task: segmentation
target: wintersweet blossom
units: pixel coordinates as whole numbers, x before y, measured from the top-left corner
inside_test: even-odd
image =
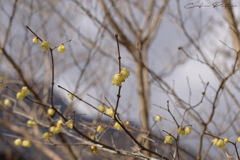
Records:
[[[113,117],[114,116],[114,112],[113,108],[107,108],[105,111],[105,112],[108,116]]]
[[[212,140],[213,145],[218,147],[221,148],[225,146],[226,145],[223,139],[220,139],[216,138]]]
[[[104,112],[106,109],[107,108],[103,105],[100,105],[98,108],[99,111]]]
[[[122,68],[120,73],[122,74],[123,79],[125,79],[129,77],[130,73],[130,71],[126,68]]]
[[[114,128],[118,130],[121,130],[122,129],[121,125],[117,122],[114,124]]]
[[[98,133],[102,133],[104,130],[104,128],[100,125],[99,124],[96,130]]]
[[[58,46],[57,51],[60,53],[64,53],[66,49],[64,45],[62,44]]]
[[[48,42],[47,41],[43,41],[40,46],[40,49],[44,51],[48,50],[49,48],[50,50],[50,46]]]
[[[130,124],[129,120],[128,122],[127,120],[125,123],[126,126],[129,126]]]
[[[71,129],[72,129],[74,124],[74,120],[69,120],[66,122],[66,126]]]
[[[49,129],[49,131],[55,134],[57,134],[61,132],[62,131],[62,127],[55,126],[51,126]]]
[[[240,143],[240,137],[238,137],[237,142]]]
[[[112,85],[119,86],[121,86],[121,83],[125,81],[121,74],[119,73],[117,74],[115,74],[112,79]]]
[[[32,40],[32,42],[38,44],[38,38],[35,36]]]
[[[228,143],[229,141],[228,137],[227,139],[226,137],[224,140],[225,143]]]
[[[56,124],[57,127],[62,127],[62,126],[64,123],[63,119],[59,119],[57,122],[57,126]]]
[[[180,127],[177,131],[178,133],[184,136],[185,135],[189,135],[191,132],[191,127],[187,126],[183,128]]]
[[[31,142],[28,140],[23,140],[22,142],[22,146],[27,147],[31,147]]]
[[[164,143],[166,144],[169,143],[167,144],[172,144],[174,141],[172,137],[173,136],[168,135],[166,136],[165,137]]]

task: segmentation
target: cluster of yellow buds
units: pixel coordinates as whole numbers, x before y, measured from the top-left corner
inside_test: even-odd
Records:
[[[57,134],[61,132],[62,132],[62,127],[60,126],[51,126],[49,129],[49,131],[53,133],[53,134]]]
[[[156,115],[154,120],[157,122],[162,120],[163,118],[161,116],[157,115],[157,117]]]
[[[91,146],[91,149],[94,154],[97,154],[98,152],[98,150],[96,146]]]
[[[27,126],[30,127],[37,126],[37,125],[36,121],[30,120],[27,121]]]
[[[105,111],[105,112],[108,116],[113,117],[114,115],[114,109],[112,108],[107,108]]]
[[[4,105],[7,106],[11,106],[12,103],[11,102],[9,99],[5,99],[4,101]]]
[[[121,130],[122,129],[121,125],[117,122],[114,124],[114,128],[118,130]]]
[[[173,137],[169,135],[165,136],[165,138],[164,143],[166,144],[169,143],[167,144],[172,144],[174,141]]]
[[[23,140],[19,138],[15,140],[14,143],[16,146],[22,146],[27,147],[31,147],[31,142],[28,140]]]
[[[228,138],[227,138],[223,140],[223,139],[216,138],[212,140],[213,145],[218,147],[221,148],[225,146],[226,145],[225,142],[227,143],[228,142]]]
[[[18,99],[24,99],[27,95],[31,94],[30,93],[29,89],[25,86],[23,87],[22,87],[20,92],[17,92],[16,97]]]
[[[192,129],[190,128],[192,127],[187,126],[183,128],[180,127],[177,131],[178,133],[184,136],[185,135],[189,135],[190,134]]]
[[[130,71],[126,68],[122,68],[120,72],[120,73],[114,75],[112,79],[112,85],[119,86],[121,86],[121,83],[126,81],[124,80],[129,77],[130,73]]]

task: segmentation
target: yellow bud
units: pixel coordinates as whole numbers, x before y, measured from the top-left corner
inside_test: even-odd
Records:
[[[118,130],[121,130],[122,129],[121,125],[117,122],[114,124],[114,128]]]
[[[155,118],[155,121],[161,121],[162,119],[162,117],[157,115]]]
[[[68,120],[66,123],[67,127],[71,129],[73,128],[74,122],[73,120]]]
[[[32,42],[38,44],[38,38],[35,36],[32,40]]]
[[[31,147],[31,142],[28,140],[23,140],[22,142],[22,146],[27,147]]]
[[[181,126],[177,131],[179,134],[184,135],[185,135],[185,132],[183,128],[182,130]]]
[[[104,112],[106,109],[104,105],[101,105],[97,108],[102,112]]]
[[[46,132],[41,136],[46,139],[53,136],[51,133],[47,132]]]
[[[98,152],[98,150],[96,146],[91,146],[91,149],[94,154],[97,154]]]
[[[46,50],[50,49],[49,43],[47,41],[43,41],[40,46],[40,49],[44,51],[46,51]]]
[[[240,142],[240,138],[239,136],[237,140],[238,142],[239,144]]]
[[[229,141],[228,137],[227,139],[226,137],[224,140],[225,143],[228,143]]]
[[[55,114],[55,110],[51,108],[50,107],[47,111],[47,113],[49,116],[53,116]]]
[[[100,125],[99,125],[96,130],[98,133],[102,133],[104,130],[104,128]]]
[[[61,53],[65,52],[66,49],[64,45],[63,44],[59,45],[59,47],[57,49],[58,52]]]
[[[107,108],[105,111],[105,112],[108,116],[113,117],[114,116],[114,112],[113,108]]]
[[[4,105],[7,106],[11,106],[11,101],[9,99],[5,99],[4,101]]]
[[[130,124],[129,120],[128,122],[127,120],[125,123],[126,126],[129,126]]]
[[[167,144],[172,144],[174,141],[172,137],[173,136],[168,135],[166,136],[165,137],[164,143],[166,144],[169,143]]]
[[[70,100],[73,100],[74,96],[73,94],[69,93],[68,96]]]
[[[19,138],[14,141],[14,145],[18,146],[22,145],[22,140]]]

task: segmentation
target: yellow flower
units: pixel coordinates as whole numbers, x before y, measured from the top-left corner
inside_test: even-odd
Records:
[[[228,143],[229,141],[228,137],[227,139],[226,137],[224,140],[225,143]]]
[[[162,117],[157,115],[155,118],[155,121],[161,121],[162,119]]]
[[[225,146],[224,140],[223,139],[219,139],[216,145],[217,147],[221,148]]]
[[[23,140],[22,142],[22,146],[27,147],[31,147],[31,142],[28,140]]]
[[[27,126],[30,127],[37,126],[38,125],[35,121],[31,120],[28,120],[27,122]]]
[[[61,119],[60,118],[57,122],[57,126],[56,124],[57,127],[62,127],[62,124],[65,122]]]
[[[125,81],[123,77],[122,78],[122,74],[118,73],[119,74],[115,74],[112,79],[112,85],[119,86],[121,86],[121,83]]]
[[[38,44],[38,38],[35,36],[32,40],[32,42]]]
[[[19,138],[14,141],[14,145],[18,146],[22,145],[22,140]]]
[[[68,120],[66,123],[67,127],[71,129],[73,128],[74,122],[73,120]]]
[[[18,99],[24,99],[25,97],[23,93],[21,92],[17,92],[16,97]]]
[[[68,96],[70,100],[73,100],[74,96],[73,94],[69,93]]]
[[[114,116],[114,112],[113,108],[107,108],[105,111],[105,112],[108,116],[113,117]]]
[[[47,113],[49,116],[53,116],[55,114],[55,110],[51,108],[50,107],[47,111]]]
[[[122,129],[121,125],[117,122],[114,124],[114,128],[118,130],[121,130]]]
[[[191,128],[188,126],[187,125],[184,129],[184,131],[185,135],[189,135],[191,132]]]
[[[98,133],[102,133],[104,130],[104,128],[100,125],[99,124],[96,130]]]
[[[216,147],[218,140],[218,138],[216,138],[212,140],[213,145],[215,145]]]
[[[64,45],[63,44],[59,45],[59,47],[57,49],[58,52],[61,53],[65,52],[66,49]]]
[[[53,136],[52,133],[46,132],[41,136],[46,139]]]
[[[106,109],[104,105],[100,105],[98,108],[98,110],[101,110],[99,111],[104,112]]]
[[[240,143],[240,137],[238,137],[237,142]]]
[[[129,77],[130,73],[130,71],[126,68],[122,68],[120,73],[121,73],[122,76],[124,80]]]
[[[164,143],[166,144],[169,143],[167,144],[172,144],[174,141],[172,137],[173,136],[168,135],[166,136],[165,137]]]
[[[7,106],[11,106],[11,101],[9,99],[5,99],[4,101],[4,105]]]
[[[48,50],[49,48],[50,50],[50,46],[48,42],[47,41],[43,41],[40,46],[40,49],[44,51]]]
[[[98,152],[98,150],[96,146],[91,146],[91,149],[94,154],[97,154]]]

